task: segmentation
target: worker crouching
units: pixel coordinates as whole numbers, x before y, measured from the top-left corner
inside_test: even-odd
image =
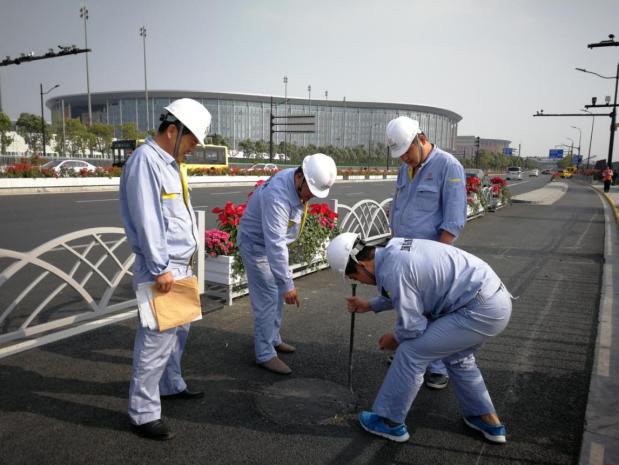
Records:
[[[396,309],[397,321],[395,333],[386,333],[379,340],[380,349],[396,350],[396,354],[370,411],[362,412],[359,417],[360,425],[369,432],[401,443],[410,438],[404,421],[424,379],[424,374],[429,363],[439,359],[445,363],[466,425],[482,433],[485,438],[496,443],[506,443],[506,431],[496,413],[474,355],[486,340],[501,333],[508,324],[512,307],[510,294],[490,266],[477,257],[454,247],[430,240],[420,239],[393,238],[385,248],[365,245],[356,233],[343,233],[331,241],[327,249],[328,261],[333,270],[365,284],[376,285],[381,295],[368,301],[355,297],[348,297],[348,311],[359,313]]]

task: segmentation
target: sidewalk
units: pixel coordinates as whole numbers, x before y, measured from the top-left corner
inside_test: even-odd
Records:
[[[602,183],[596,183],[591,186],[605,199],[604,205],[606,222],[605,231],[604,262],[595,355],[592,373],[580,461],[581,465],[619,464],[619,236],[618,232],[619,220],[619,186],[611,186],[610,193],[604,193]]]

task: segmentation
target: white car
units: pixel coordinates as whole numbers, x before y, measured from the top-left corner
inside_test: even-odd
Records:
[[[53,160],[46,163],[41,166],[42,169],[50,169],[54,170],[57,174],[61,174],[62,171],[72,171],[76,174],[81,173],[84,169],[89,172],[95,172],[97,167],[83,160],[78,160],[66,159],[64,160]]]
[[[522,178],[522,169],[519,167],[510,167],[507,169],[506,178],[508,180],[521,180]]]
[[[529,177],[534,176],[536,177],[539,176],[539,169],[533,169],[529,171]]]
[[[270,163],[259,163],[253,165],[248,169],[253,170],[260,170],[270,172],[277,172],[278,168],[276,164]]]

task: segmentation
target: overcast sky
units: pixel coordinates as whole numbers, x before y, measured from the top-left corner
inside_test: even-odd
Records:
[[[576,66],[614,77],[619,59],[619,47],[588,49],[587,44],[607,39],[610,32],[619,35],[619,0],[302,0],[174,0],[92,0],[86,3],[89,12],[88,35],[91,92],[143,90],[142,43],[138,31],[143,24],[147,29],[148,90],[186,90],[283,95],[283,75],[289,76],[288,96],[307,98],[307,84],[312,85],[312,99],[323,98],[326,89],[330,99],[423,104],[449,109],[461,115],[458,134],[511,140],[527,156],[545,155],[557,144],[569,144],[568,136],[578,142],[578,131],[569,126],[581,127],[583,154],[587,153],[592,118],[532,118],[532,114],[541,108],[547,113],[576,113],[596,95],[599,102],[614,92],[614,81],[575,71]],[[0,57],[32,51],[40,53],[58,45],[84,45],[83,24],[78,14],[83,0],[0,0]],[[86,92],[84,54],[0,68],[3,109],[15,120],[21,112],[40,113],[39,82],[47,88],[60,83],[53,96]],[[592,154],[607,157],[610,118],[596,117]]]

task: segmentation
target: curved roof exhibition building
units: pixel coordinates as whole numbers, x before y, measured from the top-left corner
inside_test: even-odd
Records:
[[[116,136],[120,138],[120,126],[130,122],[136,123],[140,131],[157,128],[163,108],[173,100],[184,97],[196,99],[205,105],[212,114],[211,133],[222,135],[230,141],[231,148],[235,149],[238,142],[245,139],[269,141],[270,131],[271,99],[273,100],[273,114],[278,116],[289,115],[314,115],[314,133],[295,134],[275,133],[274,142],[283,141],[286,136],[288,142],[303,145],[351,147],[384,141],[385,125],[395,117],[405,115],[420,121],[421,127],[430,140],[443,149],[454,150],[458,122],[463,118],[451,110],[429,106],[399,103],[321,100],[293,98],[271,97],[265,95],[165,90],[148,92],[148,119],[144,91],[131,91],[91,93],[92,121],[113,125],[116,129]],[[65,118],[79,118],[84,122],[88,121],[88,94],[74,94],[49,98],[45,104],[52,112],[52,121],[59,124],[64,110]]]

